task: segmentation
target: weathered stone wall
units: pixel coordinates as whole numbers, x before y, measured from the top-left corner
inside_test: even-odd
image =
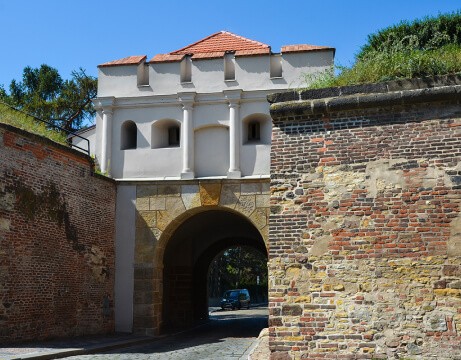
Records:
[[[385,359],[389,358],[422,359],[461,359],[461,136],[460,77],[446,77],[400,83],[396,82],[371,86],[340,88],[274,95],[269,98],[274,122],[271,159],[271,210],[269,236],[270,347],[273,359]]]
[[[57,337],[113,332],[114,236],[115,198],[115,184],[107,179],[92,175],[92,162],[90,158],[48,140],[0,123],[0,343]]]

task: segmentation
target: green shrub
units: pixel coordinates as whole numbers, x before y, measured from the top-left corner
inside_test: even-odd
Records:
[[[415,21],[411,23],[405,22],[387,28],[368,36],[368,41],[356,57],[356,61],[350,68],[338,67],[326,71],[315,76],[308,75],[304,78],[307,88],[315,88],[341,86],[381,82],[396,79],[430,76],[461,72],[461,11]]]
[[[372,52],[366,57],[357,61],[351,69],[344,69],[335,80],[337,86],[387,81],[394,79],[409,78],[429,76],[460,72],[461,70],[461,46],[448,45],[441,48],[430,50],[417,50],[401,52]]]
[[[362,59],[377,51],[386,52],[424,50],[431,50],[443,47],[449,45],[461,45],[461,12],[458,11],[450,14],[442,14],[436,17],[428,17],[410,22],[404,21],[396,25],[388,27],[368,36],[368,40],[357,55],[357,59]]]

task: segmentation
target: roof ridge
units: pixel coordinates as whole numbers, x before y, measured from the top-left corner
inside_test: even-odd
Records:
[[[256,46],[265,49],[270,49],[270,46],[259,41],[253,40],[236,34],[225,30],[221,30],[197,41],[174,51],[167,53],[170,55],[184,54],[188,48],[192,48],[203,43],[205,43],[209,40],[217,36],[222,35],[227,35],[238,40],[243,41],[247,43],[251,43],[253,47]]]
[[[217,32],[212,34],[195,42],[185,46],[179,49],[168,53],[168,54],[173,55],[177,54],[177,53],[195,45],[199,43],[209,39],[222,33],[223,33],[223,31],[219,31]]]
[[[221,33],[225,33],[236,37],[244,40],[252,42],[264,47],[270,47],[270,46],[259,41],[247,38],[237,34],[230,32],[231,31],[222,30]]]

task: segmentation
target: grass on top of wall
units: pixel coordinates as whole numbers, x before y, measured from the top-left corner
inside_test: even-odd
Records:
[[[66,136],[62,133],[53,129],[48,128],[45,123],[40,122],[36,120],[32,117],[25,114],[19,111],[17,111],[4,104],[0,102],[0,122],[19,128],[24,130],[47,138],[58,143],[67,145]]]
[[[411,21],[402,21],[398,24],[387,27],[369,35],[366,43],[361,48],[356,56],[355,63],[349,67],[338,67],[327,71],[321,74],[312,76],[304,76],[307,88],[316,88],[377,83],[391,80],[450,74],[461,72],[461,10],[456,12],[418,19]]]
[[[315,75],[305,75],[304,80],[308,89],[364,84],[367,83],[377,83],[391,80],[450,74],[461,72],[461,46],[457,45],[447,45],[440,48],[429,50],[395,51],[390,52],[376,51],[371,51],[365,56],[357,60],[351,68],[343,67],[332,68],[322,73]]]

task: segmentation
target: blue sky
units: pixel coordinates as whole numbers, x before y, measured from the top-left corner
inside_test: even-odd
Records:
[[[97,64],[131,55],[145,55],[149,58],[156,54],[175,50],[220,30],[227,30],[243,36],[269,44],[274,52],[279,52],[282,45],[309,43],[336,47],[336,64],[348,65],[354,60],[354,55],[366,41],[367,35],[404,19],[409,20],[461,9],[461,3],[456,0],[338,0],[322,1],[300,0],[283,1],[263,0],[204,1],[200,0],[154,0],[135,1],[119,0],[0,0],[0,25],[2,36],[2,51],[0,55],[0,83],[7,87],[12,79],[20,80],[24,66],[37,67],[44,63],[57,68],[64,78],[68,78],[72,70],[82,67],[91,75],[97,76]]]

